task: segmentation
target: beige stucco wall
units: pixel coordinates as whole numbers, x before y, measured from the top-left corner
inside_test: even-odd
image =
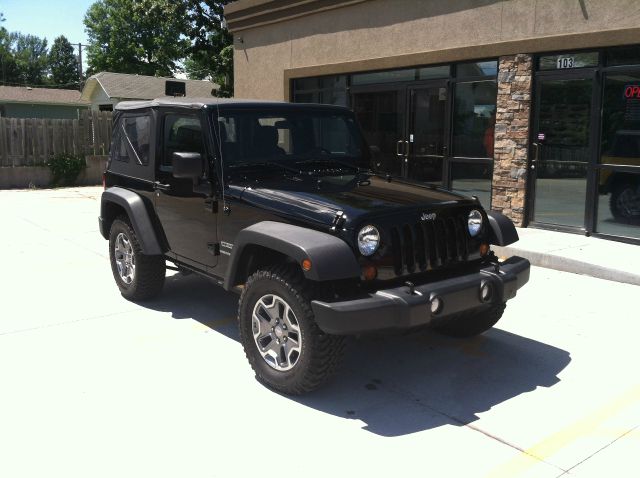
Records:
[[[358,4],[321,12],[282,22],[240,31],[235,34],[235,96],[260,99],[289,100],[289,78],[389,68],[490,57],[519,53],[640,43],[640,0],[370,0]]]

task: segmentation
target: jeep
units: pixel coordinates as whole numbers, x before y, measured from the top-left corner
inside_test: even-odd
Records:
[[[144,301],[161,293],[167,269],[206,276],[229,291],[239,292],[238,324],[240,341],[259,382],[287,394],[302,394],[323,385],[336,371],[343,356],[348,335],[411,329],[427,326],[449,336],[472,337],[489,329],[501,318],[506,304],[529,279],[530,263],[519,256],[500,261],[490,249],[490,244],[503,246],[519,240],[511,220],[498,213],[485,211],[475,197],[466,197],[432,185],[422,184],[376,172],[369,166],[375,163],[351,110],[338,106],[215,99],[166,98],[150,101],[120,102],[115,109],[113,137],[104,182],[99,223],[102,236],[109,241],[109,255],[115,283],[126,300]]]

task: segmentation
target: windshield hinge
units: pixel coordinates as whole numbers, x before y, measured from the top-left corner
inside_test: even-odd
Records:
[[[334,231],[338,229],[341,229],[346,221],[347,217],[344,213],[343,211],[337,211],[334,218],[332,223],[331,230]]]

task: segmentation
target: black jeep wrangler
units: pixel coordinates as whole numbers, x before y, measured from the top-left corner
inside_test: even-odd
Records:
[[[453,336],[474,336],[491,328],[501,317],[506,304],[529,279],[530,262],[516,256],[500,263],[488,245],[507,245],[519,239],[512,223],[504,215],[484,211],[477,199],[465,197],[437,187],[407,181],[372,171],[372,157],[351,110],[335,106],[210,99],[201,101],[168,98],[153,101],[120,103],[115,110],[113,139],[101,202],[100,231],[108,241],[113,276],[124,298],[138,301],[152,298],[162,291],[166,268],[206,275],[228,290],[241,292],[238,315],[241,342],[259,381],[284,393],[299,394],[319,387],[336,371],[345,349],[345,336],[371,332],[427,326]]]

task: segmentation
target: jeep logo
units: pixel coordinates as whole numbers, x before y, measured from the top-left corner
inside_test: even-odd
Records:
[[[420,218],[421,221],[434,221],[436,218],[436,213],[423,213]]]

